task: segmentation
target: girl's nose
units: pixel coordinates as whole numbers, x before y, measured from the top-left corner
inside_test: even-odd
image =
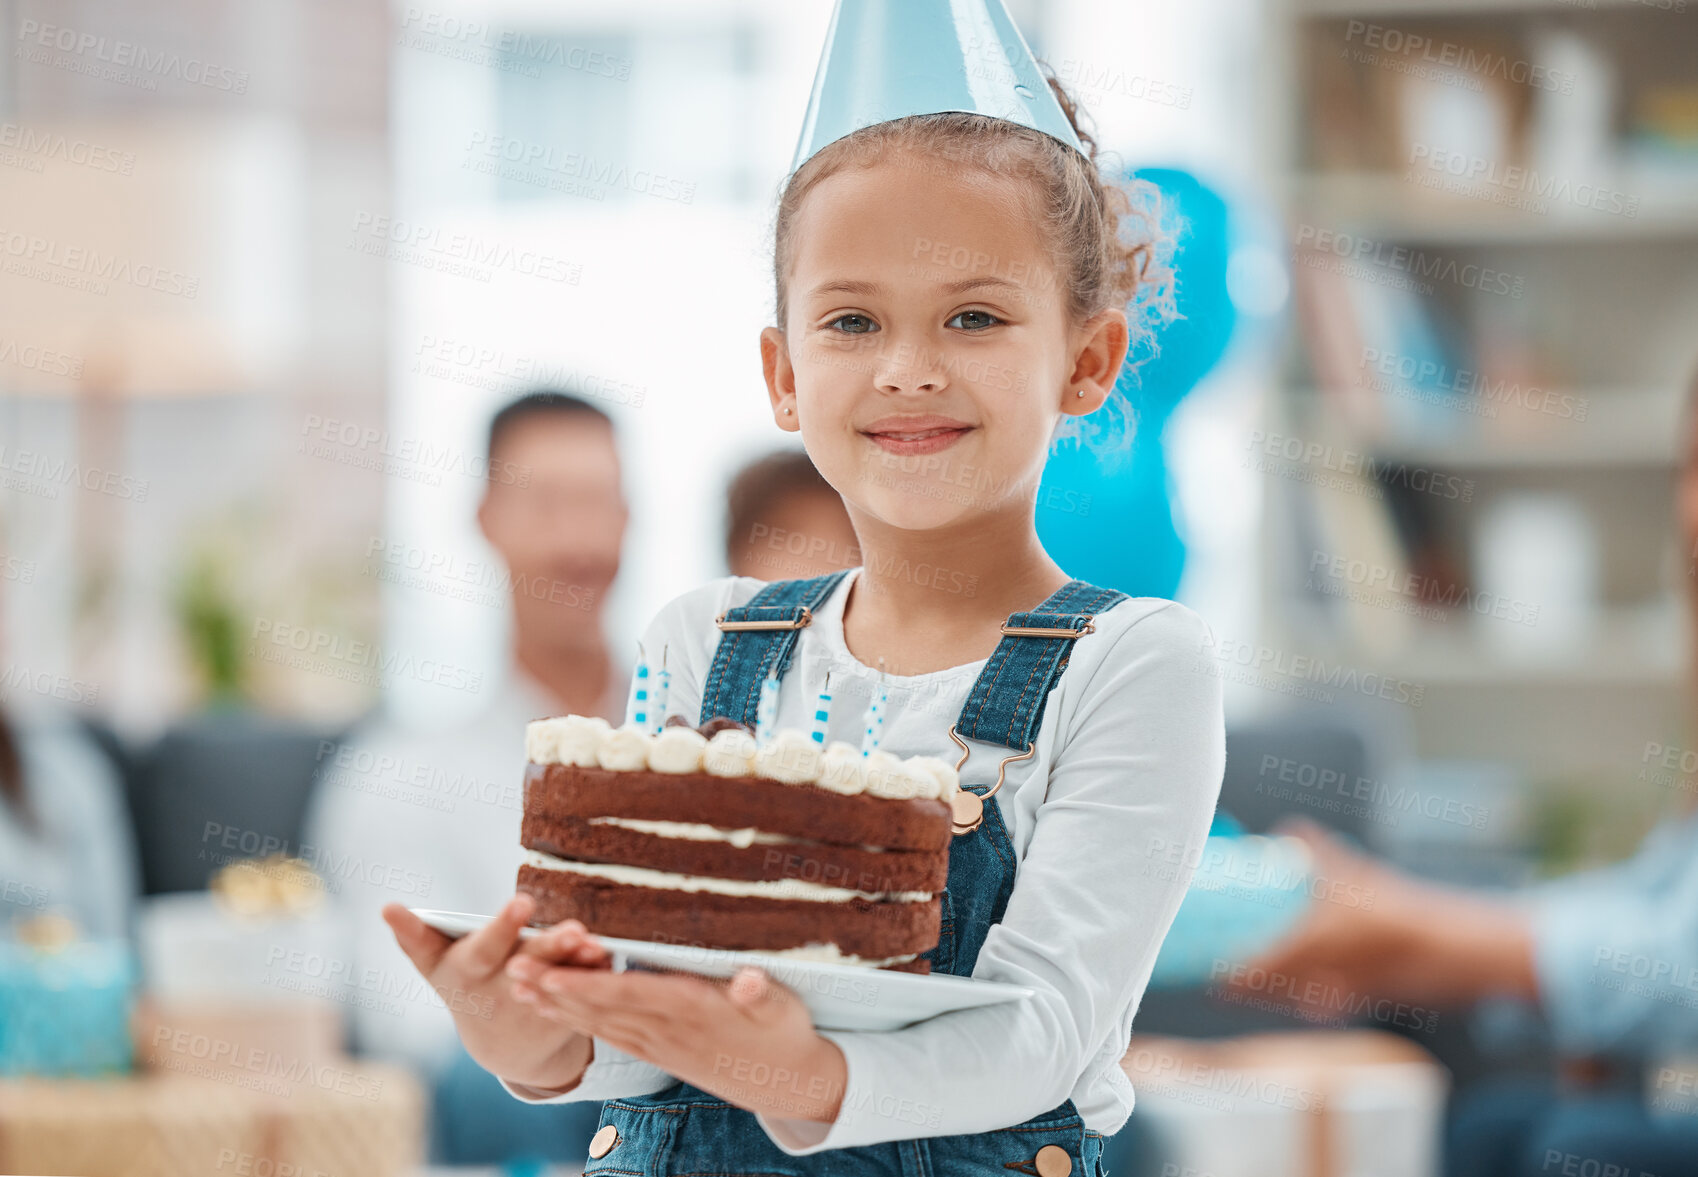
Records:
[[[942,391],[948,383],[944,358],[938,351],[917,343],[899,342],[879,354],[875,362],[874,375],[875,384],[881,391],[897,393],[903,392],[930,393]]]

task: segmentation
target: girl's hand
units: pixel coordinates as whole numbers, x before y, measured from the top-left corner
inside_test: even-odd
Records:
[[[460,1037],[471,1057],[488,1071],[513,1082],[542,1089],[565,1090],[576,1084],[591,1057],[591,1041],[560,1020],[539,1018],[536,1005],[515,999],[503,966],[520,943],[519,932],[533,913],[534,899],[523,893],[514,896],[488,925],[455,941],[430,927],[399,903],[386,904],[381,911],[404,952],[449,1008]],[[599,946],[587,950],[586,965],[592,968]],[[569,955],[575,960],[586,951],[574,945]]]
[[[549,966],[535,954],[519,953],[507,963],[508,974],[534,994],[540,1016],[602,1040],[736,1106],[780,1117],[830,1122],[836,1119],[847,1078],[845,1059],[836,1045],[816,1032],[802,1000],[758,969],[745,967],[726,983],[689,975],[630,971],[618,973]]]

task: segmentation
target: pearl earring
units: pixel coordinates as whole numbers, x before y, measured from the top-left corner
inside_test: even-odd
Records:
[[[1085,395],[1085,389],[1079,389],[1076,394],[1078,397],[1083,398]]]
[[[783,412],[787,415],[790,415],[792,411],[791,407],[786,406]]]

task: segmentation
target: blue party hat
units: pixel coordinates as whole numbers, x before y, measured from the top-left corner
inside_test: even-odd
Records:
[[[959,111],[1004,119],[1041,131],[1085,154],[1085,149],[1042,74],[1002,0],[836,0],[791,173],[824,147],[864,127],[917,114]]]

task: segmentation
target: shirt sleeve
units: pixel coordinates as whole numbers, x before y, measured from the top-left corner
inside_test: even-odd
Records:
[[[502,1086],[520,1102],[551,1104],[605,1100],[657,1093],[678,1082],[673,1076],[652,1064],[624,1053],[598,1038],[594,1042],[593,1057],[576,1086],[567,1092],[551,1096],[541,1095],[536,1089],[500,1079]]]
[[[1534,962],[1542,1004],[1558,1048],[1574,1052],[1616,1050],[1645,1053],[1698,1044],[1698,820],[1688,820],[1681,829],[1667,827],[1654,831],[1638,856],[1622,866],[1577,874],[1534,889],[1524,898],[1533,928]]]
[[[777,1146],[790,1156],[914,1137],[982,1132],[1016,1124],[1062,1103],[1105,1050],[1117,1057],[1203,846],[1221,785],[1225,757],[1222,685],[1207,657],[1208,628],[1196,614],[1173,603],[1129,625],[1083,686],[1072,714],[1065,715],[1044,801],[1002,922],[990,929],[972,975],[1035,989],[1030,1000],[947,1014],[899,1031],[881,1033],[822,1031],[845,1055],[848,1082],[834,1123],[762,1116],[758,1120]]]

